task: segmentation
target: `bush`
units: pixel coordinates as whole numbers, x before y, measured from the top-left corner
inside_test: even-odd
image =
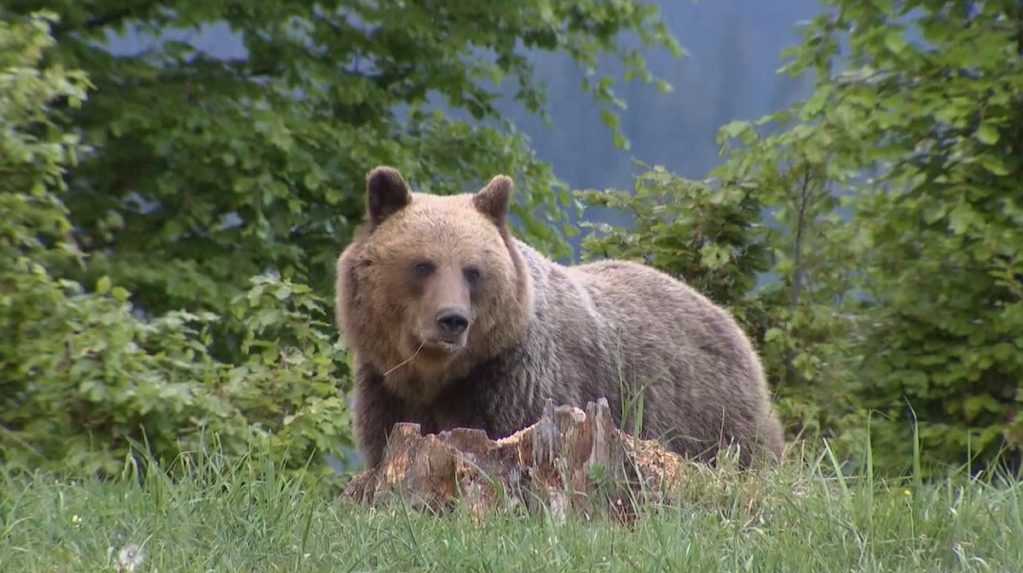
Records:
[[[1023,193],[1023,7],[1017,2],[968,3],[934,2],[861,3],[850,0],[828,0],[834,8],[805,27],[805,38],[789,67],[794,73],[811,72],[816,93],[799,109],[800,124],[789,131],[816,134],[815,155],[846,174],[845,191],[850,194],[850,244],[864,306],[858,311],[866,328],[856,343],[860,363],[854,366],[858,383],[848,389],[861,406],[880,412],[872,424],[873,442],[878,445],[878,464],[897,471],[913,459],[914,435],[918,435],[926,466],[941,473],[950,465],[970,464],[976,469],[991,465],[1006,447],[1018,461],[1023,450],[1023,336]]]
[[[347,409],[338,385],[346,383],[348,371],[330,322],[330,304],[305,286],[271,275],[255,277],[248,292],[231,303],[232,318],[244,325],[241,362],[230,364],[213,357],[208,329],[219,317],[178,311],[148,318],[129,303],[130,293],[103,276],[92,289],[54,274],[52,268],[88,263],[77,248],[63,200],[63,172],[84,151],[75,134],[62,132],[52,118],[82,102],[90,85],[82,73],[43,62],[54,41],[49,34],[51,18],[42,13],[22,23],[0,22],[0,149],[0,200],[4,214],[0,232],[0,368],[0,463],[25,468],[41,467],[105,475],[117,471],[135,447],[144,448],[158,460],[168,461],[187,449],[199,449],[207,436],[216,436],[227,452],[243,452],[258,443],[292,466],[302,465],[313,453],[335,450],[349,443]]]

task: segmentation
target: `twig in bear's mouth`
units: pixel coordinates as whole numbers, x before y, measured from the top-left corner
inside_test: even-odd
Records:
[[[415,359],[416,357],[423,348],[425,344],[425,341],[422,341],[420,345],[412,355],[403,361],[393,367],[384,373],[382,377],[387,377],[391,373]]]

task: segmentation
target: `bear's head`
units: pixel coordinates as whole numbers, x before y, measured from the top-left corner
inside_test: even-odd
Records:
[[[349,348],[354,352],[358,365],[382,377],[383,385],[405,399],[423,404],[432,401],[447,383],[467,375],[472,368],[520,342],[525,336],[532,305],[532,286],[528,269],[509,232],[507,218],[513,185],[509,177],[497,175],[478,193],[443,196],[413,193],[397,170],[379,166],[367,174],[367,220],[337,261],[337,320]]]

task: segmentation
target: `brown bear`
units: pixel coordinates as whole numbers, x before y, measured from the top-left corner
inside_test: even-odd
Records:
[[[413,193],[397,170],[380,166],[367,174],[367,221],[337,260],[337,322],[355,359],[355,426],[359,447],[371,468],[380,462],[389,431],[398,422],[418,422],[425,435],[457,427],[484,429],[493,440],[507,436],[537,421],[546,402],[581,406],[605,396],[618,424],[635,409],[643,437],[659,439],[671,449],[693,459],[713,462],[720,448],[736,443],[744,468],[756,459],[779,460],[783,445],[782,429],[771,407],[760,361],[749,340],[731,316],[689,286],[655,269],[635,263],[612,260],[572,266],[557,264],[511,235],[507,218],[513,183],[507,176],[496,176],[478,193],[444,196]]]

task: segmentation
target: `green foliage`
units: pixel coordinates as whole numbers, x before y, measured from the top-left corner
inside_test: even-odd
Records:
[[[560,256],[569,252],[559,229],[567,220],[554,192],[563,187],[494,107],[499,85],[512,81],[520,104],[541,113],[545,97],[522,50],[562,51],[584,67],[588,89],[609,112],[620,105],[612,78],[592,75],[602,54],[619,58],[630,78],[655,82],[639,54],[641,46],[662,45],[678,51],[652,6],[636,1],[531,0],[518,2],[363,2],[351,0],[255,2],[156,2],[17,0],[6,3],[0,14],[21,15],[46,5],[60,15],[54,59],[85,70],[98,89],[72,120],[95,150],[69,178],[68,205],[80,247],[92,257],[87,269],[63,269],[89,284],[104,275],[133,292],[133,301],[153,313],[179,308],[210,310],[225,316],[217,330],[222,352],[235,352],[240,326],[225,310],[245,286],[245,279],[270,268],[323,294],[330,292],[336,257],[363,215],[364,173],[381,162],[397,166],[420,190],[438,193],[467,192],[501,171],[515,176],[520,193],[515,209],[525,234],[538,246]],[[229,27],[248,57],[217,58],[178,38],[174,31],[192,31],[219,24]],[[136,54],[114,55],[105,47],[109,34],[137,31],[152,44]],[[626,34],[636,35],[642,45],[628,48],[620,39]]]
[[[766,210],[766,244],[771,253],[771,279],[755,294],[763,313],[764,329],[757,341],[783,415],[791,431],[809,437],[839,438],[850,428],[862,428],[862,419],[856,415],[860,404],[850,395],[857,382],[855,367],[857,360],[857,304],[849,297],[859,275],[850,247],[853,231],[840,212],[849,208],[849,197],[842,197],[843,189],[856,171],[830,148],[832,140],[828,132],[799,122],[799,106],[751,122],[733,122],[721,128],[718,139],[727,160],[712,173],[728,185],[749,189]],[[805,106],[818,105],[813,98]]]
[[[63,176],[67,166],[76,163],[80,147],[76,134],[63,132],[55,123],[57,115],[50,104],[61,99],[70,108],[80,107],[90,83],[81,72],[56,66],[38,67],[45,51],[53,49],[53,39],[47,34],[49,20],[39,17],[22,26],[0,21],[0,122],[0,203],[4,216],[0,246],[2,255],[10,263],[27,254],[37,254],[49,247],[69,254],[74,248],[65,238],[71,229],[66,217],[67,210],[52,189],[64,190]]]
[[[934,462],[963,463],[968,451],[984,464],[1004,445],[1014,449],[1023,445],[1023,420],[1017,414],[1023,398],[1023,189],[1023,10],[1017,2],[889,2],[869,4],[836,1],[838,11],[818,18],[806,31],[806,40],[790,65],[793,72],[812,69],[818,79],[816,94],[801,110],[803,120],[828,137],[827,153],[841,165],[853,166],[865,177],[850,185],[856,192],[853,247],[864,272],[863,288],[872,306],[866,315],[871,326],[863,339],[862,388],[858,397],[887,415],[876,424],[876,438],[890,466],[907,457],[914,412],[925,452]],[[840,39],[848,43],[848,67],[838,73],[831,67],[839,52]]]
[[[660,170],[640,177],[634,197],[615,193],[591,202],[624,208],[637,218],[634,230],[613,230],[600,242],[587,243],[593,252],[639,258],[684,277],[713,298],[747,315],[756,307],[760,328],[752,328],[790,429],[836,439],[841,456],[858,457],[848,445],[862,440],[861,421],[872,411],[871,438],[879,446],[872,462],[887,471],[903,471],[913,458],[914,434],[919,433],[924,465],[932,469],[967,463],[990,464],[1006,447],[1017,461],[1023,444],[1023,186],[1023,9],[1018,2],[862,2],[830,0],[831,10],[810,23],[786,70],[795,75],[812,72],[817,82],[813,96],[791,108],[753,122],[732,122],[720,130],[725,162],[712,172],[715,202],[696,200],[707,192],[704,183],[678,181],[656,188],[646,181],[673,181]],[[736,234],[723,239],[734,258],[726,270],[717,269],[716,249],[702,245],[706,232],[746,203]],[[770,253],[768,281],[739,302],[760,269],[734,256],[749,244]],[[754,212],[763,209],[765,226]]]
[[[348,390],[348,366],[333,325],[331,302],[315,294],[310,287],[273,276],[263,275],[251,279],[251,288],[232,302],[231,313],[245,328],[242,345],[245,360],[239,364],[222,367],[216,388],[244,417],[244,422],[249,431],[270,441],[270,450],[292,467],[307,462],[312,454],[330,452],[341,455],[343,448],[351,446],[351,422],[344,392]]]
[[[398,166],[422,191],[465,192],[500,171],[515,176],[520,192],[514,210],[519,233],[552,255],[567,254],[568,209],[580,206],[494,106],[500,84],[513,81],[520,104],[542,115],[545,100],[522,50],[562,51],[586,69],[584,84],[604,107],[602,116],[621,148],[614,81],[593,72],[604,54],[621,58],[628,77],[656,83],[639,55],[643,45],[679,50],[650,5],[631,0],[365,3],[355,1],[230,3],[13,0],[0,8],[0,323],[0,462],[15,466],[75,467],[88,473],[113,473],[142,447],[163,463],[200,448],[214,435],[228,455],[264,447],[290,468],[349,443],[345,354],[336,341],[329,300],[336,256],[363,215],[363,174],[379,162]],[[628,230],[596,224],[584,243],[585,256],[639,260],[679,277],[735,312],[756,341],[791,434],[829,438],[838,458],[897,473],[906,465],[988,464],[1006,447],[1018,461],[1023,443],[1023,97],[1023,8],[1016,2],[827,0],[832,10],[809,23],[785,70],[814,76],[816,90],[806,101],[753,122],[731,122],[719,131],[725,161],[702,181],[685,180],[656,167],[637,177],[633,190],[581,194],[585,204],[624,210],[634,221]],[[224,23],[244,47],[246,58],[216,59],[173,34]],[[112,54],[106,46],[110,33],[141,32],[151,47],[136,54]],[[871,456],[858,453],[868,415]],[[45,4],[57,15],[27,16]],[[642,47],[622,47],[633,32]]]
[[[173,460],[181,451],[202,448],[205,437],[216,435],[229,451],[240,452],[262,443],[290,466],[299,466],[315,453],[335,450],[349,442],[347,410],[336,385],[348,376],[330,322],[330,304],[304,286],[270,276],[255,278],[249,291],[231,302],[231,316],[243,327],[242,359],[236,365],[215,360],[210,353],[209,326],[218,319],[213,314],[173,311],[145,318],[130,304],[131,293],[105,275],[90,289],[53,271],[82,263],[64,203],[63,173],[83,151],[75,134],[63,131],[54,119],[62,102],[76,108],[84,99],[89,85],[83,73],[44,62],[53,45],[47,17],[35,17],[22,24],[0,24],[0,124],[4,131],[0,146],[0,195],[5,219],[0,240],[0,372],[0,464],[18,467],[50,467],[90,473],[115,473],[135,447],[142,447],[161,461]]]

